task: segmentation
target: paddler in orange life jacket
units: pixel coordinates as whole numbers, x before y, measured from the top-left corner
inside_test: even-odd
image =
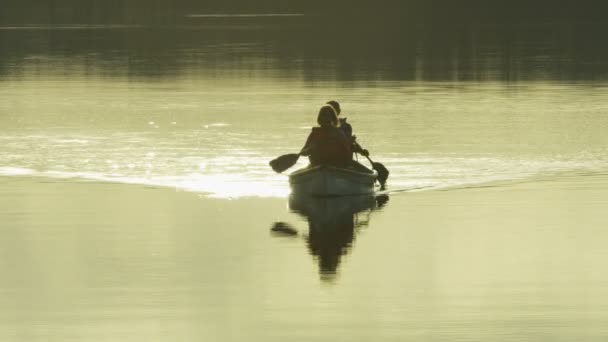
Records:
[[[320,110],[317,119],[319,127],[313,127],[311,132],[308,137],[306,142],[300,153],[302,155],[308,156],[312,166],[321,165],[329,165],[339,167],[348,167],[352,159],[352,153],[351,148],[352,144],[352,140],[348,139],[338,127],[338,119],[334,109],[329,105],[324,105]]]

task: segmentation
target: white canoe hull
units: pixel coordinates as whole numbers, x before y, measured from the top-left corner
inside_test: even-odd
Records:
[[[292,193],[300,195],[321,196],[343,196],[367,194],[373,194],[375,190],[376,173],[367,169],[361,171],[348,168],[339,168],[328,166],[316,166],[314,167],[307,167],[293,172],[289,177]]]

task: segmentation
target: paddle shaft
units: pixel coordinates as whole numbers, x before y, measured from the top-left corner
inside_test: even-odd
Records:
[[[364,155],[369,162],[373,165],[374,165],[374,161],[368,156]]]
[[[374,164],[373,160],[368,156],[370,155],[365,155],[361,153],[358,153],[366,157],[369,162],[373,165]],[[358,144],[356,140],[352,142],[354,143],[353,144],[357,146],[360,150],[363,150],[363,148]]]

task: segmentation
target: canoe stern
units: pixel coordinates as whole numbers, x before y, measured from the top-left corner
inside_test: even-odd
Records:
[[[310,195],[315,196],[338,196],[368,194],[374,193],[375,189],[375,182],[377,175],[374,171],[365,172],[328,166],[316,166],[301,169],[296,171],[289,176],[290,185],[293,193]]]

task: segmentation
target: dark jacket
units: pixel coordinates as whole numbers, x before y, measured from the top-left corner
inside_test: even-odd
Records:
[[[352,153],[351,150],[351,143],[339,129],[334,127],[314,127],[309,135],[304,148],[309,150],[309,158],[311,165],[329,165],[341,167],[347,167],[350,161]]]
[[[340,118],[339,120],[340,124],[339,129],[343,132],[346,137],[350,139],[352,136],[352,126],[348,123],[346,122],[346,118]]]
[[[339,130],[341,130],[347,138],[349,142],[351,151],[351,159],[353,159],[353,153],[363,153],[364,149],[357,143],[353,137],[352,130],[353,132],[352,126],[348,123],[346,122],[346,118],[341,118],[339,119],[340,123]]]

